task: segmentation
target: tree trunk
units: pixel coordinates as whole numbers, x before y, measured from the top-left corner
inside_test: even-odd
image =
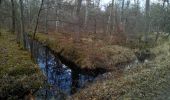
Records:
[[[35,38],[36,33],[38,26],[40,14],[41,13],[44,2],[44,0],[42,0],[41,3],[40,8],[38,12],[38,14],[36,20],[35,28],[34,28],[32,40],[30,44],[31,56],[32,60],[33,58],[33,42]]]
[[[46,7],[45,11],[46,9],[45,22],[45,33],[48,34],[48,14],[49,2],[50,1],[46,0]]]
[[[89,0],[86,0],[85,13],[84,26],[85,31],[87,27],[88,16],[89,12],[89,6],[88,8],[89,4]]]
[[[145,42],[149,41],[148,40],[148,36],[149,30],[150,25],[148,24],[150,24],[149,19],[150,5],[150,0],[146,0],[145,13],[145,19],[146,17],[145,22]]]
[[[15,11],[14,0],[11,0],[12,10],[12,29],[11,31],[14,35],[15,31]]]
[[[60,16],[59,17],[61,6],[61,0],[58,0],[55,2],[57,6],[55,10],[56,14],[56,20],[57,18],[56,23],[56,32],[60,32],[59,31],[60,20],[59,22],[60,18],[59,19]]]
[[[124,1],[126,0],[122,0],[122,4],[121,13],[121,22],[123,22],[124,18]]]
[[[76,13],[76,22],[77,26],[76,24],[76,30],[79,30],[75,32],[75,40],[78,41],[80,40],[80,12],[82,1],[83,0],[78,0],[77,8]]]
[[[38,26],[40,14],[44,3],[44,0],[42,0],[41,3],[40,8],[38,12],[38,15],[37,15],[35,27],[33,33],[33,39],[35,39],[35,37]]]
[[[23,0],[18,1],[20,2],[20,8],[21,20],[20,18],[21,22],[21,31],[20,36],[21,34],[20,39],[20,43],[25,49],[25,43],[26,45],[25,40],[25,32],[24,21],[23,8]]]
[[[106,32],[107,34],[110,33],[110,35],[113,29],[112,28],[114,25],[113,18],[113,14],[114,4],[114,0],[112,0],[112,3],[110,13],[108,20]]]
[[[160,33],[159,30],[159,25],[157,28],[157,32],[155,40],[155,43],[159,38]]]
[[[80,12],[82,1],[83,0],[78,0],[77,11],[76,9],[76,14],[78,17]]]
[[[120,26],[121,24],[122,32],[126,31],[125,30],[125,22],[124,9],[125,0],[122,0],[122,6],[121,10],[122,8],[121,13],[121,21]]]

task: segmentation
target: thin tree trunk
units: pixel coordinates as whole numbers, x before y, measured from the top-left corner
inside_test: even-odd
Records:
[[[121,24],[122,32],[126,31],[125,30],[125,22],[124,9],[125,0],[123,0],[122,2],[122,6],[121,10],[122,8],[121,13],[121,21],[120,26]]]
[[[78,16],[80,12],[82,1],[83,0],[78,0],[77,10],[76,11],[76,15]]]
[[[84,28],[85,30],[87,27],[87,23],[88,19],[89,9],[88,4],[89,6],[89,0],[86,0],[85,13]]]
[[[40,14],[44,3],[44,0],[42,0],[41,3],[40,8],[38,12],[38,15],[37,15],[35,27],[33,33],[33,39],[35,39],[35,37],[38,26]]]
[[[15,31],[15,11],[14,0],[11,0],[12,10],[12,29],[11,31],[14,35]]]
[[[126,0],[122,0],[122,4],[121,13],[121,22],[123,22],[124,18],[124,1]]]
[[[112,29],[111,28],[113,24],[113,19],[112,21],[113,17],[113,12],[114,4],[114,0],[112,0],[112,3],[110,13],[108,20],[106,32],[107,34],[110,33],[111,35],[111,31]],[[111,24],[112,24],[112,25],[111,26]]]
[[[82,1],[83,0],[78,0],[78,3],[76,13],[76,22],[77,26],[76,24],[76,30],[79,30],[77,31],[76,31],[75,36],[75,40],[78,41],[80,40],[80,26],[81,28],[80,23],[80,12]]]
[[[94,19],[94,32],[96,35],[97,31],[97,22],[95,17]]]
[[[157,32],[155,42],[158,40],[160,34],[159,29],[159,27],[157,27]]]
[[[57,0],[56,3],[57,6],[55,10],[56,12],[56,20],[57,18],[56,23],[56,32],[59,32],[59,27],[60,23],[59,19],[60,21],[59,17],[61,6],[61,0]],[[73,12],[74,12],[74,11],[73,10]]]
[[[23,8],[23,0],[18,1],[20,2],[20,7],[21,19],[20,18],[21,22],[21,31],[20,36],[21,34],[20,39],[20,43],[25,49],[25,32],[24,21]]]
[[[149,19],[150,5],[150,0],[146,0],[145,13],[145,19],[146,17],[145,22],[145,42],[149,41],[148,40],[148,34],[150,25],[149,24]]]
[[[46,6],[47,4],[46,8],[47,6],[46,10],[45,21],[45,33],[48,34],[48,12],[49,4],[48,0],[46,0]]]
[[[1,35],[1,23],[0,25],[0,37]],[[0,0],[0,7],[2,2],[1,0]]]
[[[36,33],[38,26],[40,14],[41,13],[44,2],[44,0],[42,0],[41,3],[40,8],[38,12],[38,14],[36,20],[35,28],[33,32],[33,35],[32,40],[30,44],[31,56],[32,60],[33,58],[33,42],[35,38]]]

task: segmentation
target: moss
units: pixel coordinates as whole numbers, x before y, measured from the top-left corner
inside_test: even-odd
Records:
[[[32,61],[28,52],[21,50],[18,44],[16,44],[15,37],[16,36],[7,32],[3,31],[2,35],[0,38],[0,69],[1,67],[0,74],[0,98],[15,99],[19,99],[17,98],[23,95],[23,94],[31,89],[36,89],[40,88],[43,84],[44,77],[40,70]]]

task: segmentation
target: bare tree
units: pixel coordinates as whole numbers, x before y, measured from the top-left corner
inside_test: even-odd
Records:
[[[45,33],[48,34],[48,16],[49,12],[48,14],[49,8],[49,2],[50,1],[46,0],[46,7],[45,11],[46,9],[45,20]]]
[[[79,30],[75,32],[75,36],[74,36],[76,41],[79,41],[80,39],[80,19],[81,15],[80,17],[80,11],[82,3],[82,0],[78,0],[77,3],[78,1],[77,6],[75,19],[76,19],[76,30]]]
[[[40,16],[40,12],[41,13],[44,2],[44,0],[42,0],[41,3],[38,13],[37,17],[36,18],[36,22],[35,27],[33,33],[33,39],[35,39],[35,37],[38,26]]]
[[[24,16],[23,11],[24,7],[23,4],[23,0],[18,1],[20,2],[20,10],[21,18],[20,16],[21,20],[20,18],[21,22],[21,31],[20,36],[21,34],[20,39],[20,45],[21,43],[24,48],[25,46],[25,34],[24,36],[25,32],[24,21]]]
[[[88,18],[89,10],[89,5],[91,0],[86,0],[85,10],[85,14],[84,27],[86,30]]]
[[[125,20],[124,15],[124,10],[125,0],[122,0],[121,15],[121,19],[120,17],[121,21],[120,25],[121,23],[123,30],[124,32],[125,26],[125,22],[124,18]]]
[[[114,6],[114,0],[112,0],[110,14],[108,19],[107,26],[106,33],[110,33],[111,35],[111,33],[113,29],[112,29],[114,24],[113,20],[113,16],[114,10],[113,12]]]
[[[11,31],[14,35],[15,31],[15,11],[14,0],[11,0],[12,10],[12,27]]]
[[[150,24],[149,19],[150,5],[150,0],[146,0],[145,11],[145,18],[146,16],[145,23],[145,42],[149,41],[148,40],[148,34],[150,25],[148,24]]]

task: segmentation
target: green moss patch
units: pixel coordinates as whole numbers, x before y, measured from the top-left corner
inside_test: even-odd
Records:
[[[0,98],[5,99],[15,99],[22,98],[25,94],[27,92],[31,90],[33,90],[33,91],[40,88],[43,84],[44,77],[41,72],[37,65],[35,65],[32,61],[28,52],[21,50],[18,44],[16,44],[15,37],[16,36],[6,32],[2,32],[2,34],[0,38],[0,79]]]

